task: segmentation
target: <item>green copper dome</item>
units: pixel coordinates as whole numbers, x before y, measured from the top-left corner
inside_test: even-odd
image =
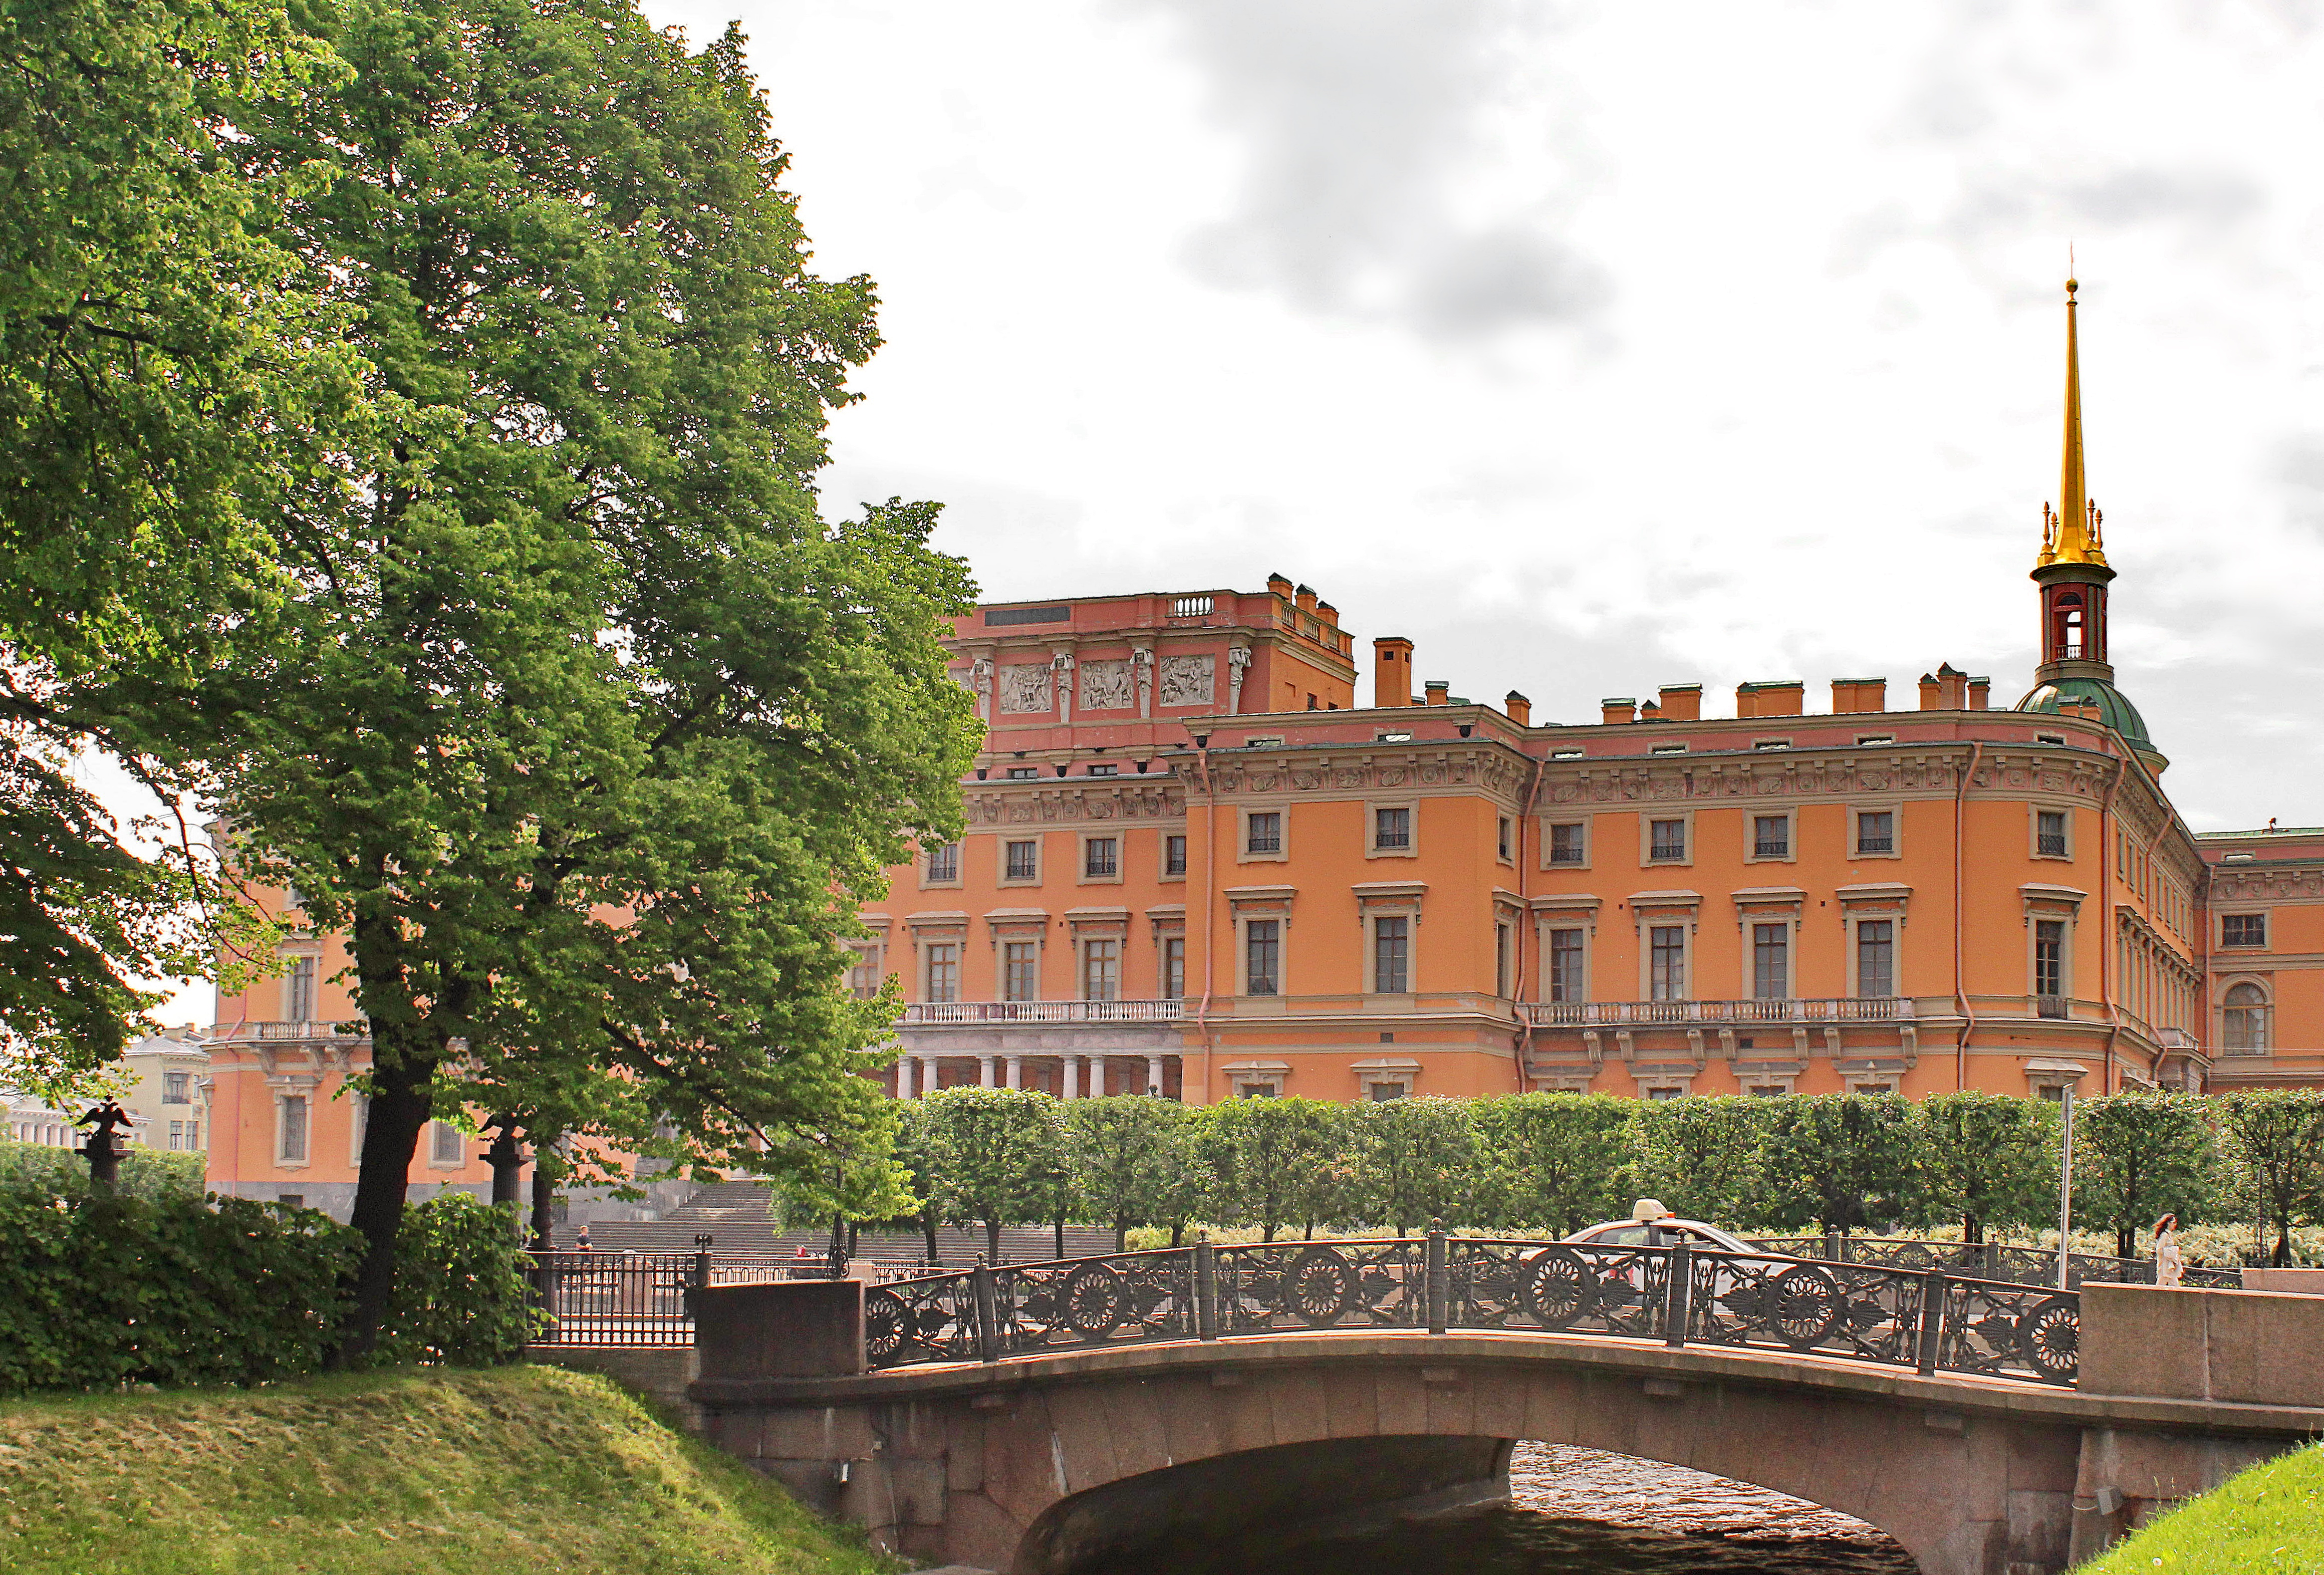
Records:
[[[2135,746],[2153,749],[2142,717],[2132,703],[2110,684],[2092,677],[2070,677],[2039,686],[2018,702],[2015,710],[2030,713],[2058,713],[2063,702],[2097,705],[2100,719]]]

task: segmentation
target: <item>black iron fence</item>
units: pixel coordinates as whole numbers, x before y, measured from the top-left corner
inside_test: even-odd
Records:
[[[1757,1349],[2063,1385],[2075,1381],[2080,1296],[2036,1285],[1967,1276],[1932,1266],[1914,1269],[1695,1249],[1450,1238],[1440,1232],[1421,1239],[1195,1247],[905,1278],[867,1291],[866,1339],[872,1368],[973,1360],[1107,1345],[1327,1329],[1472,1329],[1573,1332]]]
[[[1833,1235],[1752,1239],[1752,1244],[1774,1252],[1839,1262],[1919,1270],[1934,1268],[1977,1278],[2045,1285],[2058,1284],[2058,1252],[2054,1249],[1879,1237]],[[2069,1289],[2088,1282],[2113,1284],[2154,1284],[2154,1262],[2072,1252],[2069,1257],[2067,1283]],[[2237,1268],[2187,1267],[2181,1282],[2190,1286],[2238,1289],[2242,1282]]]
[[[597,1250],[533,1253],[528,1273],[535,1303],[548,1319],[536,1344],[682,1346],[693,1343],[693,1325],[685,1297],[690,1287],[829,1277],[829,1260],[783,1256],[709,1253],[648,1254]],[[919,1271],[907,1268],[857,1265],[852,1272],[874,1282]]]

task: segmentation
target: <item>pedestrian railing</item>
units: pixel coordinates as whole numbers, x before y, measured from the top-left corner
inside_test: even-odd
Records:
[[[2055,1249],[1880,1237],[1833,1235],[1752,1239],[1752,1244],[1774,1252],[1828,1260],[1917,1270],[1940,1268],[1949,1273],[1990,1280],[2055,1286],[2058,1282],[2058,1254]],[[2086,1282],[2152,1285],[2156,1271],[2153,1261],[2075,1253],[2069,1255],[2067,1283],[2070,1289]],[[2238,1288],[2242,1281],[2237,1268],[2190,1267],[2183,1271],[2182,1283],[2192,1287]]]
[[[872,1368],[979,1360],[1102,1346],[1333,1329],[1497,1330],[1589,1334],[1784,1351],[1914,1368],[2070,1385],[2076,1375],[2080,1303],[2076,1293],[1951,1273],[1695,1249],[1450,1238],[1438,1231],[1425,1238],[1178,1248],[905,1278],[867,1290],[865,1338]]]
[[[693,1343],[693,1327],[686,1294],[695,1286],[752,1284],[832,1277],[828,1258],[715,1253],[651,1254],[596,1250],[532,1253],[527,1274],[535,1304],[547,1320],[534,1343],[576,1345],[682,1346]],[[857,1264],[848,1271],[874,1284],[926,1273],[918,1266]]]

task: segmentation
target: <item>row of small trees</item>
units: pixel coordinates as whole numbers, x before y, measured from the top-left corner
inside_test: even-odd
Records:
[[[2056,1223],[2061,1138],[2060,1107],[2045,1101],[1971,1091],[1911,1101],[1894,1096],[1698,1097],[1658,1102],[1555,1093],[1348,1104],[1297,1099],[1239,1100],[1201,1108],[1139,1096],[1065,1101],[1031,1091],[958,1088],[907,1105],[899,1147],[933,1253],[938,1226],[982,1224],[996,1258],[1001,1226],[1074,1221],[1111,1226],[1120,1248],[1132,1227],[1166,1228],[1175,1246],[1194,1221],[1277,1234],[1368,1227],[1405,1234],[1436,1220],[1453,1229],[1564,1233],[1626,1213],[1636,1195],[1652,1194],[1682,1214],[1752,1231],[1959,1227],[1966,1241]],[[2114,1233],[2117,1255],[2130,1257],[2156,1217],[2253,1222],[2276,1261],[2289,1261],[2292,1227],[2324,1221],[2324,1091],[2265,1090],[2218,1097],[2135,1092],[2077,1101],[2073,1193],[2077,1222]]]

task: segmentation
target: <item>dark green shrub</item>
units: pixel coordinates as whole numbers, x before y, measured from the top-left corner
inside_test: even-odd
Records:
[[[483,1204],[466,1192],[454,1191],[405,1210],[400,1231],[396,1286],[383,1334],[374,1359],[376,1364],[432,1363],[473,1368],[512,1361],[539,1327],[540,1318],[530,1302],[514,1208]]]

